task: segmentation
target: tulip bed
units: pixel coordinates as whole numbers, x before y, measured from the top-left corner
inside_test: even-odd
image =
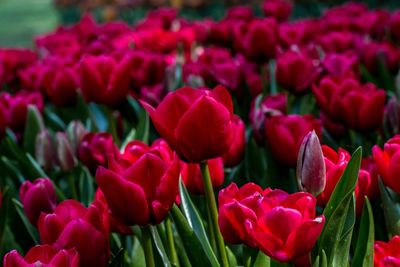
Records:
[[[400,11],[372,10],[362,4],[350,3],[327,9],[320,18],[289,20],[292,5],[284,0],[268,0],[261,6],[265,16],[257,17],[249,7],[230,8],[222,20],[188,21],[178,17],[174,9],[161,9],[150,12],[143,20],[132,26],[121,22],[98,24],[88,15],[75,25],[59,28],[34,40],[35,49],[0,48],[0,239],[0,253],[4,266],[73,266],[90,267],[113,266],[183,266],[241,266],[250,267],[273,266],[353,266],[400,266],[400,103],[398,99],[400,95]]]

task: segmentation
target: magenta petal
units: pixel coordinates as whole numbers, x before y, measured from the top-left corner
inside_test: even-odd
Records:
[[[279,206],[272,209],[261,218],[261,228],[266,229],[279,239],[285,244],[286,240],[291,233],[296,230],[298,226],[302,223],[302,215],[299,211],[292,209],[281,207]]]

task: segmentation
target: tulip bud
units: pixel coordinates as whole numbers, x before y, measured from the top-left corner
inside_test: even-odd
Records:
[[[51,169],[54,165],[55,164],[55,160],[54,153],[55,149],[54,145],[53,138],[49,133],[47,130],[43,130],[37,135],[35,145],[35,157],[38,163],[47,170],[47,169]]]
[[[33,183],[29,181],[24,182],[20,188],[19,195],[24,208],[25,213],[31,223],[36,226],[39,217],[42,212],[48,213],[53,212],[56,205],[56,196],[54,187],[51,181],[47,178],[38,178]]]
[[[71,170],[76,166],[77,162],[77,160],[75,156],[71,145],[68,139],[66,134],[62,132],[57,132],[56,135],[56,140],[57,162],[59,166],[62,171],[67,171]]]
[[[399,115],[400,110],[400,106],[395,96],[392,96],[390,100],[388,102],[386,107],[385,116],[385,124],[390,132],[390,133],[395,134],[399,133],[400,125],[400,113]]]
[[[307,134],[304,138],[300,148],[298,156],[296,173],[297,177],[298,185],[301,190],[308,192],[316,196],[324,190],[326,182],[326,169],[323,155],[320,143],[318,137],[314,131]]]
[[[68,126],[67,128],[67,132],[70,143],[74,152],[75,153],[79,144],[81,141],[83,137],[87,132],[87,131],[81,121],[71,121]]]

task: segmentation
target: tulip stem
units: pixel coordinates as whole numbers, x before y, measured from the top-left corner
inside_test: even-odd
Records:
[[[168,243],[168,247],[170,254],[171,262],[173,266],[179,266],[179,262],[177,254],[175,247],[174,239],[173,234],[172,228],[171,219],[170,217],[167,217],[165,223],[167,237]]]
[[[145,256],[146,266],[147,267],[155,267],[153,252],[152,241],[150,226],[145,226],[141,228],[142,230],[142,244]]]
[[[228,259],[226,253],[224,241],[221,234],[218,223],[218,211],[215,197],[211,181],[211,179],[208,167],[207,162],[203,162],[199,165],[201,165],[202,177],[205,190],[206,202],[208,206],[210,213],[210,227],[213,227],[214,232],[218,250],[223,267],[229,267]]]

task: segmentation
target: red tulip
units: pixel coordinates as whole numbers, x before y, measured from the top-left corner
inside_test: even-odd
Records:
[[[85,55],[80,62],[80,88],[86,100],[110,105],[114,105],[126,97],[129,89],[129,85],[131,68],[131,62],[128,56],[119,61],[112,57],[103,55],[101,56],[93,56]]]
[[[28,105],[35,105],[39,111],[43,111],[43,99],[40,93],[36,92],[28,92],[22,91],[14,95],[11,95],[7,93],[0,94],[0,106],[2,106],[5,113],[6,121],[8,125],[12,130],[17,131],[23,131],[26,121]]]
[[[264,97],[262,100],[260,95],[254,99],[251,104],[251,107],[249,115],[249,120],[251,124],[253,130],[253,134],[256,140],[259,144],[263,144],[264,135],[264,131],[265,121],[266,115],[276,115],[281,113],[286,114],[287,97],[287,93],[280,93],[278,94]]]
[[[224,154],[222,158],[225,166],[228,167],[233,167],[239,164],[242,160],[244,156],[246,141],[245,133],[246,129],[244,122],[241,120],[239,116],[235,115],[233,118],[232,124],[234,137],[233,136],[233,141],[227,153]]]
[[[149,113],[155,127],[159,133],[178,154],[184,160],[195,163],[198,163],[204,160],[222,156],[227,152],[232,142],[233,134],[232,120],[233,118],[233,106],[230,95],[225,88],[221,86],[217,86],[212,90],[193,89],[188,87],[181,88],[174,92],[169,93],[163,100],[156,109],[146,103],[142,102],[142,104]]]
[[[282,85],[286,89],[296,94],[300,94],[306,91],[309,87],[318,74],[313,64],[312,59],[301,53],[288,50],[278,57],[277,62],[276,76],[278,83]]]
[[[129,146],[120,159],[110,158],[108,168],[99,167],[96,173],[96,179],[98,184],[104,195],[110,210],[115,218],[122,223],[128,225],[139,224],[137,225],[157,224],[164,220],[172,206],[178,193],[179,169],[179,160],[175,156],[173,160],[165,160],[163,153],[156,148],[148,148],[144,143],[143,145]],[[126,203],[135,203],[135,205],[126,205]]]
[[[98,166],[106,166],[108,157],[118,156],[119,152],[118,147],[114,144],[113,139],[111,134],[103,132],[105,133],[89,133],[85,134],[80,143],[78,147],[78,157],[80,161],[89,168],[89,170],[93,173],[95,172]]]
[[[267,255],[276,260],[283,262],[299,259],[309,253],[315,244],[323,228],[326,219],[323,215],[316,217],[316,199],[311,194],[303,192],[299,192],[292,194],[287,194],[285,191],[266,189],[262,198],[259,202],[259,210],[256,224],[249,220],[245,221],[246,230],[255,243],[258,248]]]
[[[258,61],[264,61],[269,59],[275,57],[277,50],[278,39],[277,26],[277,22],[273,19],[268,18],[264,19],[254,20],[247,25],[247,29],[244,34],[245,35],[240,36],[242,43],[243,51],[247,58],[251,60]]]
[[[52,66],[47,68],[42,77],[42,83],[45,91],[47,95],[54,104],[61,107],[70,105],[75,103],[77,92],[78,86],[78,75],[75,67],[68,66],[57,64],[56,66]]]
[[[98,188],[95,195],[95,200],[97,200],[104,204],[106,206],[107,206],[109,218],[110,228],[110,232],[114,232],[126,235],[132,235],[133,232],[132,231],[130,227],[131,226],[125,225],[121,223],[115,219],[112,213],[108,208],[107,202],[102,191]]]
[[[313,86],[313,92],[317,102],[322,111],[334,121],[337,122],[342,122],[351,128],[360,131],[367,131],[374,130],[382,125],[386,95],[384,90],[378,88],[371,83],[363,84],[353,78],[336,79],[328,77],[321,79],[319,86]]]
[[[258,204],[262,197],[263,191],[259,186],[253,183],[247,183],[239,189],[235,183],[233,183],[220,191],[218,199],[219,207],[219,212],[218,221],[221,232],[226,242],[233,244],[244,243],[251,247],[256,247],[255,243],[247,233],[245,225],[248,220],[255,224],[257,220],[257,212]]]
[[[358,77],[359,75],[359,61],[358,56],[353,52],[344,54],[334,53],[330,53],[326,55],[322,62],[322,64],[325,70],[330,76],[340,78],[344,78],[349,76]]]
[[[38,227],[42,243],[51,245],[57,249],[68,249],[75,248],[80,257],[80,262],[79,266],[83,267],[90,266],[107,266],[110,254],[109,247],[109,225],[107,213],[105,206],[101,202],[95,201],[87,208],[77,201],[73,200],[65,200],[58,205],[53,213],[48,214],[42,213],[39,218]]]
[[[343,32],[339,31],[337,32],[333,32],[325,33],[320,36],[317,41],[319,42],[323,49],[326,53],[330,52],[334,52],[341,53],[348,51],[354,48],[355,39],[355,35],[353,33],[349,32]]]
[[[397,43],[400,41],[400,10],[396,10],[396,11],[392,13],[390,20],[390,33]]]
[[[290,115],[281,115],[266,117],[264,129],[266,138],[273,155],[280,163],[290,166],[296,166],[299,149],[304,137],[311,131],[314,130],[319,138],[321,137],[322,130],[320,121],[316,119],[311,115],[297,115],[294,114]]]
[[[79,267],[79,256],[76,250],[72,248],[68,250],[62,249],[59,250],[55,248],[48,245],[39,245],[34,247],[29,250],[25,257],[21,256],[17,251],[18,250],[13,250],[5,255],[3,263],[4,267],[30,267],[37,266],[60,267]]]
[[[183,182],[187,188],[189,192],[195,194],[199,194],[204,195],[205,192],[203,183],[202,174],[200,168],[200,164],[194,163],[189,163],[181,162],[181,177]],[[217,158],[213,159],[207,160],[209,170],[212,184],[213,188],[218,188],[223,184],[224,180],[224,167],[222,158]]]
[[[270,16],[275,18],[278,22],[286,21],[292,12],[293,6],[290,1],[286,0],[265,0],[263,6],[262,6],[265,16]]]
[[[396,135],[388,140],[384,145],[383,151],[379,146],[375,145],[372,150],[374,160],[378,167],[378,171],[384,183],[394,191],[400,194],[400,183],[398,179],[398,174],[400,171],[399,156],[400,158],[400,135]]]
[[[18,76],[18,72],[24,68],[34,63],[38,59],[34,51],[27,49],[16,49],[14,48],[10,49],[6,49],[2,48],[0,51],[0,84],[2,85],[5,83],[9,85],[9,86],[16,82]]]
[[[400,236],[396,235],[390,241],[386,243],[382,241],[375,241],[374,248],[374,266],[377,267],[391,267],[400,266]]]
[[[400,53],[397,48],[397,47],[387,42],[382,43],[374,42],[369,43],[365,44],[361,47],[361,57],[365,65],[369,71],[375,73],[378,71],[379,61],[381,61],[387,69],[389,71],[393,73],[397,71],[399,67]]]
[[[25,213],[31,223],[36,226],[40,215],[42,212],[47,213],[52,213],[54,210],[57,204],[56,196],[54,187],[50,179],[46,178],[37,178],[33,183],[29,181],[24,182],[20,188],[19,192],[20,198],[24,208]]]
[[[345,150],[341,148],[337,152],[327,146],[323,145],[322,147],[326,168],[326,186],[324,190],[317,198],[319,205],[324,206],[327,204],[335,187],[340,179],[350,159],[350,154]],[[373,199],[377,193],[378,185],[376,166],[372,163],[370,158],[364,158],[358,175],[358,179],[355,190],[356,202],[356,209],[357,215],[361,215],[366,195],[369,199]]]

